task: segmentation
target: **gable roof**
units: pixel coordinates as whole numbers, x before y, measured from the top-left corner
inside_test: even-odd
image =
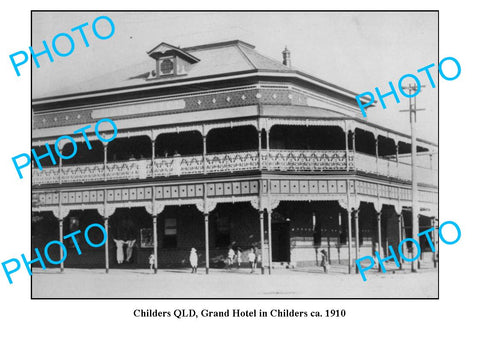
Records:
[[[194,63],[199,61],[199,59],[192,55],[179,48],[166,43],[162,42],[151,50],[146,53],[152,58],[156,59],[163,56],[173,55],[177,55],[191,63]]]

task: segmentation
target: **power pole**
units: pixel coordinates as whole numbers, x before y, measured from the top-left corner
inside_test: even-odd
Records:
[[[416,111],[423,111],[426,109],[417,109],[416,104],[416,96],[418,95],[417,91],[420,91],[416,84],[409,84],[408,87],[401,87],[405,90],[408,90],[409,96],[409,110],[401,110],[400,112],[410,112],[411,140],[411,187],[412,207],[412,237],[419,245],[419,239],[418,235],[419,231],[419,221],[418,192],[417,169],[416,170],[417,159],[417,151],[416,128]],[[411,262],[411,271],[416,272],[420,267],[418,259]],[[412,245],[412,259],[417,256],[416,246]],[[417,95],[412,96],[412,92]]]

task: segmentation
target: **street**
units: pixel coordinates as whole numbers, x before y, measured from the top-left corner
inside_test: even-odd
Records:
[[[35,268],[32,277],[32,298],[262,298],[266,299],[287,298],[438,298],[438,270],[431,268],[423,269],[414,274],[407,270],[390,270],[385,273],[380,273],[372,270],[367,273],[367,281],[363,282],[358,274],[346,274],[345,267],[333,266],[328,274],[323,273],[318,267],[291,269],[274,269],[271,275],[261,275],[259,270],[252,274],[245,268],[228,271],[223,269],[211,269],[209,275],[205,275],[205,269],[200,267],[197,274],[191,274],[189,269],[162,269],[155,275],[147,269],[124,270],[114,269],[107,274],[101,269],[76,269],[66,268],[63,274],[57,269],[49,269],[45,271]]]

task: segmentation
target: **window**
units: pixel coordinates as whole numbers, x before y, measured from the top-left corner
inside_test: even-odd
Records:
[[[177,219],[175,218],[166,218],[165,221],[164,229],[163,246],[165,248],[173,248],[177,247]]]
[[[162,75],[173,74],[174,69],[174,65],[171,59],[166,59],[162,61],[160,65],[160,71]]]
[[[141,240],[140,245],[141,248],[152,248],[154,247],[153,240],[153,230],[149,228],[142,228],[140,231]]]

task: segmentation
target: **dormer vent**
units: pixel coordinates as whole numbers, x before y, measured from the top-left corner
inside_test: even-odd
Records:
[[[189,53],[186,52],[178,47],[173,46],[166,43],[162,43],[157,46],[147,53],[151,58],[155,60],[155,71],[151,71],[152,78],[157,78],[167,76],[185,75],[191,67],[194,64],[200,61],[199,59]]]

